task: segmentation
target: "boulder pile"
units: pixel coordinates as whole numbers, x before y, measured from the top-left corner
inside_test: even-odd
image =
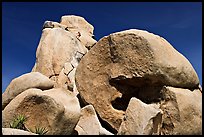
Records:
[[[46,20],[43,26],[41,38],[36,53],[36,61],[32,71],[17,78],[13,79],[2,95],[2,135],[25,134],[72,135],[198,135],[202,134],[202,89],[197,75],[191,63],[171,45],[168,41],[161,37],[152,33],[143,30],[133,29],[113,33],[100,39],[97,43],[93,36],[94,27],[90,24],[82,17],[71,15],[61,17],[60,23]],[[26,121],[21,120],[23,115]],[[15,117],[22,116],[20,120]]]

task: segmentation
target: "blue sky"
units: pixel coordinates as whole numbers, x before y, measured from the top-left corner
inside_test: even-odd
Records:
[[[155,34],[157,34],[165,38],[170,43],[191,62],[199,77],[201,84],[202,82],[202,2],[3,2],[2,5],[2,92],[4,92],[11,80],[23,74],[30,72],[35,62],[35,54],[41,35],[43,22],[47,20],[59,22],[62,15],[76,15],[84,17],[88,22],[94,26],[94,34],[97,41],[104,36],[111,34],[111,33],[134,28],[139,29],[146,30]]]

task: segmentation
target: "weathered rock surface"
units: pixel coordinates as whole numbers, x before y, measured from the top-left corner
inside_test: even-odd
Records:
[[[81,116],[79,121],[75,129],[78,133],[78,135],[114,135],[108,131],[104,128],[102,127],[99,121],[95,111],[92,105],[88,105],[84,107],[81,110]]]
[[[71,134],[73,131],[80,117],[80,106],[77,97],[70,92],[70,91],[62,89],[52,89],[43,91],[39,89],[36,89],[32,88],[34,89],[29,89],[23,92],[14,98],[5,108],[2,112],[2,127],[7,128],[8,128],[10,123],[11,123],[15,116],[17,116],[20,114],[25,116],[28,117],[28,118],[25,124],[26,128],[27,128],[33,131],[35,130],[35,126],[38,127],[43,127],[47,129],[48,131],[47,135],[48,134],[55,135],[64,135]]]
[[[158,107],[157,109],[157,105],[151,105],[153,104],[148,105],[144,103],[138,99],[133,97],[131,99],[127,108],[125,116],[122,123],[121,124],[118,134],[121,135],[146,135],[159,134],[159,127],[161,122],[156,122],[157,119],[161,119],[162,113]]]
[[[187,59],[177,51],[164,39],[147,31],[137,30],[127,30],[106,36],[99,40],[96,44],[82,59],[76,70],[76,85],[81,97],[84,101],[86,103],[92,104],[99,115],[103,120],[109,123],[112,128],[118,131],[130,98],[134,96],[146,103],[156,102],[160,101],[159,93],[163,85],[166,85],[176,87],[194,89],[198,87],[199,82],[197,74]]]
[[[75,67],[77,66],[80,59],[78,55],[79,53],[83,55],[88,51],[85,47],[81,45],[81,44],[74,34],[68,31],[66,31],[60,28],[44,28],[43,31],[42,35],[36,54],[36,61],[35,66],[34,66],[32,71],[37,72],[39,72],[45,75],[55,82],[55,87],[67,87],[67,84],[69,84],[69,79],[67,76],[68,74],[59,73],[64,69],[65,70],[69,69],[66,64],[69,63],[73,62],[76,64],[70,64]],[[60,79],[59,77],[60,74]]]
[[[50,77],[58,75],[64,66],[65,63],[70,62],[71,62],[73,57],[79,52],[83,54],[87,53],[87,49],[83,46],[80,43],[76,38],[75,35],[68,31],[59,28],[55,28],[51,29],[47,28],[43,30],[43,31],[41,39],[37,49],[36,56],[36,65],[33,70],[34,71],[40,72],[50,78]]]
[[[68,74],[72,71],[72,75],[75,75],[75,71],[71,70],[77,67],[79,62],[84,55],[88,52],[88,48],[92,47],[97,41],[92,38],[93,34],[93,26],[90,24],[82,17],[69,15],[70,16],[61,16],[61,23],[50,21],[45,21],[43,28],[42,35],[37,49],[36,56],[36,62],[32,70],[32,71],[36,72],[40,72],[48,77],[55,82],[54,87],[59,87],[67,89],[71,89],[69,85],[73,85],[75,87],[75,81],[69,78]],[[73,88],[73,92],[77,93],[77,89]]]
[[[164,38],[145,31],[133,29],[114,33],[104,37],[97,43],[93,36],[94,27],[90,24],[82,17],[71,15],[67,16],[62,16],[60,23],[52,21],[45,21],[43,25],[42,35],[36,53],[36,61],[31,73],[23,75],[13,80],[2,95],[2,134],[8,135],[17,134],[33,134],[26,131],[20,131],[16,129],[10,129],[10,124],[17,115],[24,115],[28,118],[25,124],[26,128],[34,131],[36,127],[45,127],[50,135],[112,135],[114,134],[121,135],[202,135],[202,88],[199,82],[197,74],[188,60],[171,46]],[[81,110],[80,105],[84,106]]]
[[[54,84],[49,78],[38,72],[30,72],[32,73],[27,73],[16,78],[12,80],[8,87],[7,87],[5,91],[2,95],[2,110],[8,105],[11,100],[24,91],[30,88],[38,88],[43,90],[47,89],[51,89],[54,85]]]
[[[30,132],[22,130],[10,128],[2,128],[2,135],[39,135],[31,132]]]
[[[71,15],[67,16],[63,16],[62,15],[60,24],[67,26],[69,31],[77,35],[78,37],[78,38],[82,44],[83,45],[89,49],[97,42],[96,40],[91,37],[93,37],[93,33],[94,27],[86,21],[83,17]]]
[[[168,135],[201,135],[202,133],[202,96],[201,91],[197,89],[192,91],[187,89],[176,88],[172,87],[164,87],[161,92],[164,99],[161,104],[161,108],[163,111],[162,121],[162,125],[161,134]]]

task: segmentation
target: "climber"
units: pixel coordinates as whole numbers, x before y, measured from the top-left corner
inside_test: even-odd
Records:
[[[78,32],[76,37],[79,39],[79,37],[82,35],[80,34],[82,33]]]

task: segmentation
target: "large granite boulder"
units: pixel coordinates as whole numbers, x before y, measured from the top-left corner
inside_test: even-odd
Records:
[[[72,133],[80,117],[80,106],[77,97],[71,92],[67,90],[59,88],[41,91],[43,90],[32,88],[34,89],[29,89],[23,92],[14,98],[5,108],[2,112],[2,127],[7,128],[9,128],[11,123],[16,116],[20,115],[24,115],[27,119],[25,126],[28,130],[35,131],[36,126],[37,127],[42,128],[42,127],[47,129],[48,130],[47,134],[54,135],[67,135]]]
[[[18,95],[24,91],[30,88],[38,88],[44,90],[53,88],[54,84],[49,78],[42,74],[38,72],[30,72],[32,73],[27,73],[20,76],[12,80],[10,84],[8,86],[5,91],[2,95],[2,110],[8,105],[10,101],[16,97]]]
[[[87,104],[92,104],[99,115],[103,120],[109,124],[116,133],[120,126],[130,99],[132,97],[136,97],[145,103],[150,104],[153,102],[158,102],[161,100],[160,91],[164,85],[183,88],[193,89],[198,88],[199,80],[197,75],[194,69],[188,60],[168,43],[164,38],[145,31],[133,29],[111,34],[100,39],[82,59],[76,70],[76,85],[82,99]]]

